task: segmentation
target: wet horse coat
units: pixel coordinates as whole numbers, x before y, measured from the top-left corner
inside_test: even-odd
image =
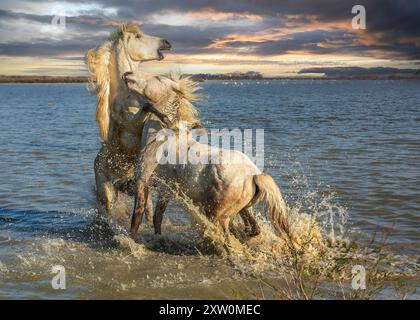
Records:
[[[162,164],[157,154],[164,155],[158,152],[164,142],[156,140],[156,133],[166,127],[155,114],[151,113],[143,128],[142,137],[142,151],[136,169],[136,186],[135,201],[130,232],[131,236],[135,237],[142,219],[152,177],[158,193],[158,208],[154,215],[155,232],[160,233],[160,224],[162,220],[162,215],[170,198],[180,191],[191,200],[196,207],[226,235],[229,231],[229,224],[232,217],[239,213],[244,218],[244,222],[251,225],[253,235],[258,234],[259,230],[252,213],[252,205],[262,199],[267,206],[269,218],[278,234],[288,230],[286,207],[279,188],[270,176],[262,173],[249,158],[242,153],[237,151],[226,150],[202,144],[193,139],[191,135],[187,135],[187,146],[201,153],[205,153],[208,159],[217,154],[219,159],[218,163],[187,163],[182,165],[174,164]],[[129,88],[141,96],[144,94],[143,79],[141,73],[126,75]],[[167,103],[167,101],[160,101],[155,106],[157,110],[161,110],[159,103]],[[176,159],[180,158],[179,149],[175,148],[177,155]],[[180,122],[173,124],[179,129]]]

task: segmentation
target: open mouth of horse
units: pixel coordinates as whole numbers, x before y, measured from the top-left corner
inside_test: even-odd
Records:
[[[161,47],[158,50],[158,52],[159,60],[163,60],[164,58],[164,54],[163,56],[162,51],[168,51],[170,50],[172,46],[171,45],[167,40],[163,40],[162,43]]]

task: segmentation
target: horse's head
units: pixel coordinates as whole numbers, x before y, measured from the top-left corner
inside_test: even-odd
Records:
[[[136,25],[130,24],[126,24],[121,27],[119,35],[120,41],[122,41],[126,52],[133,61],[140,61],[162,60],[164,57],[162,51],[171,49],[171,44],[165,39],[148,35],[141,31]]]

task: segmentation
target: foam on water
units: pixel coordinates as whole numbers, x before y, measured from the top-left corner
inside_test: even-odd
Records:
[[[15,295],[14,286],[24,283],[30,283],[47,298],[56,295],[50,288],[51,270],[52,265],[65,265],[72,289],[67,292],[68,297],[114,297],[115,292],[126,297],[151,297],[184,298],[188,291],[195,290],[196,297],[211,298],[232,298],[233,296],[221,296],[210,289],[222,286],[229,282],[232,288],[237,288],[246,283],[245,297],[250,297],[248,290],[256,286],[255,281],[279,281],[289,289],[295,278],[297,267],[305,277],[320,277],[323,281],[335,283],[348,282],[352,276],[351,267],[355,264],[362,264],[369,267],[386,255],[386,266],[382,276],[391,279],[415,276],[420,271],[416,257],[386,254],[375,247],[357,245],[348,239],[346,227],[347,211],[335,202],[334,194],[328,194],[321,198],[313,192],[307,192],[287,210],[291,228],[291,239],[276,236],[261,207],[256,208],[256,218],[261,228],[261,235],[249,239],[244,233],[242,221],[237,217],[232,221],[231,234],[227,237],[197,209],[182,192],[178,192],[176,201],[184,208],[191,220],[190,224],[174,224],[164,219],[163,236],[155,236],[150,226],[142,225],[136,243],[119,227],[113,224],[113,230],[96,223],[81,232],[79,237],[64,238],[47,235],[33,239],[6,239],[1,241],[13,247],[15,254],[0,262],[0,276],[4,282],[2,290],[5,297],[10,289]],[[95,215],[94,210],[85,210],[83,216]],[[158,291],[164,287],[166,292]]]
[[[198,225],[175,225],[165,220],[163,236],[155,236],[151,227],[143,226],[137,243],[122,234],[117,235],[100,245],[89,242],[48,237],[42,237],[27,242],[23,240],[19,241],[19,250],[13,258],[0,264],[0,276],[4,281],[5,295],[9,285],[30,283],[47,297],[54,297],[57,293],[50,289],[51,265],[65,265],[69,284],[68,297],[119,297],[185,297],[190,290],[203,290],[195,293],[197,297],[217,297],[224,298],[233,296],[219,296],[227,287],[214,294],[211,288],[223,286],[228,282],[234,288],[245,282],[251,287],[256,286],[251,282],[261,278],[281,281],[292,276],[293,264],[293,255],[284,241],[273,233],[270,225],[261,214],[256,215],[263,232],[259,236],[249,239],[241,238],[242,222],[235,221],[232,232],[240,239],[231,236],[227,247],[224,242],[225,238],[216,232],[203,216],[200,220],[206,230],[197,232]],[[323,279],[330,281],[338,278],[337,274],[332,273],[337,263],[337,258],[344,258],[343,252],[347,253],[349,261],[376,261],[375,252],[363,249],[348,250],[346,243],[337,237],[333,247],[322,227],[317,224],[312,216],[290,209],[292,233],[300,235],[294,237],[299,258],[306,270],[313,272],[323,269]],[[204,252],[209,246],[218,248],[216,255]],[[347,280],[351,274],[347,268],[339,276]],[[403,262],[397,259],[396,263],[407,267],[407,260]]]
[[[287,274],[292,271],[286,268],[294,268],[297,260],[302,268],[309,273],[322,273],[323,277],[333,279],[349,279],[352,275],[349,269],[351,262],[363,260],[367,264],[375,264],[381,253],[370,252],[365,248],[358,248],[348,239],[344,237],[347,214],[346,210],[333,203],[334,195],[328,195],[318,203],[314,203],[313,207],[316,211],[311,214],[302,212],[300,207],[287,209],[291,228],[289,238],[282,238],[274,234],[272,227],[264,217],[262,211],[255,214],[262,231],[260,235],[249,239],[244,235],[242,223],[237,218],[232,221],[232,233],[226,236],[198,210],[182,192],[178,190],[177,199],[191,216],[193,224],[199,231],[199,241],[195,237],[197,251],[201,252],[199,248],[211,249],[221,257],[225,258],[240,272],[249,276],[269,271],[271,275],[277,277],[281,274]],[[118,241],[124,247],[129,248],[134,256],[145,254],[145,248],[143,243],[139,244],[125,237],[120,237]],[[411,275],[417,270],[407,268],[400,274]],[[340,265],[341,271],[337,272],[338,263],[343,259],[347,260],[348,265]],[[398,265],[398,259],[390,258],[390,252],[388,259],[393,261],[394,265]],[[385,274],[396,273],[392,268],[388,268]],[[308,197],[312,197],[311,192]]]

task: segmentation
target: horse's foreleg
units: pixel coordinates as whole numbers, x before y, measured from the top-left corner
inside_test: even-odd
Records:
[[[100,205],[105,211],[108,214],[112,208],[116,200],[118,195],[117,191],[112,183],[108,178],[106,172],[106,168],[99,153],[95,159],[94,165],[95,179],[96,187],[97,199]]]
[[[135,192],[135,200],[130,232],[131,237],[135,238],[136,235],[146,208],[146,202],[148,198],[148,185],[149,181],[155,170],[158,164],[156,158],[156,154],[157,150],[161,143],[153,141],[142,150],[142,154],[139,160],[136,177],[137,181]]]
[[[169,198],[159,195],[158,199],[157,200],[156,206],[153,218],[153,222],[154,226],[155,234],[161,234],[161,227],[163,216],[164,211],[165,211],[169,201]]]

